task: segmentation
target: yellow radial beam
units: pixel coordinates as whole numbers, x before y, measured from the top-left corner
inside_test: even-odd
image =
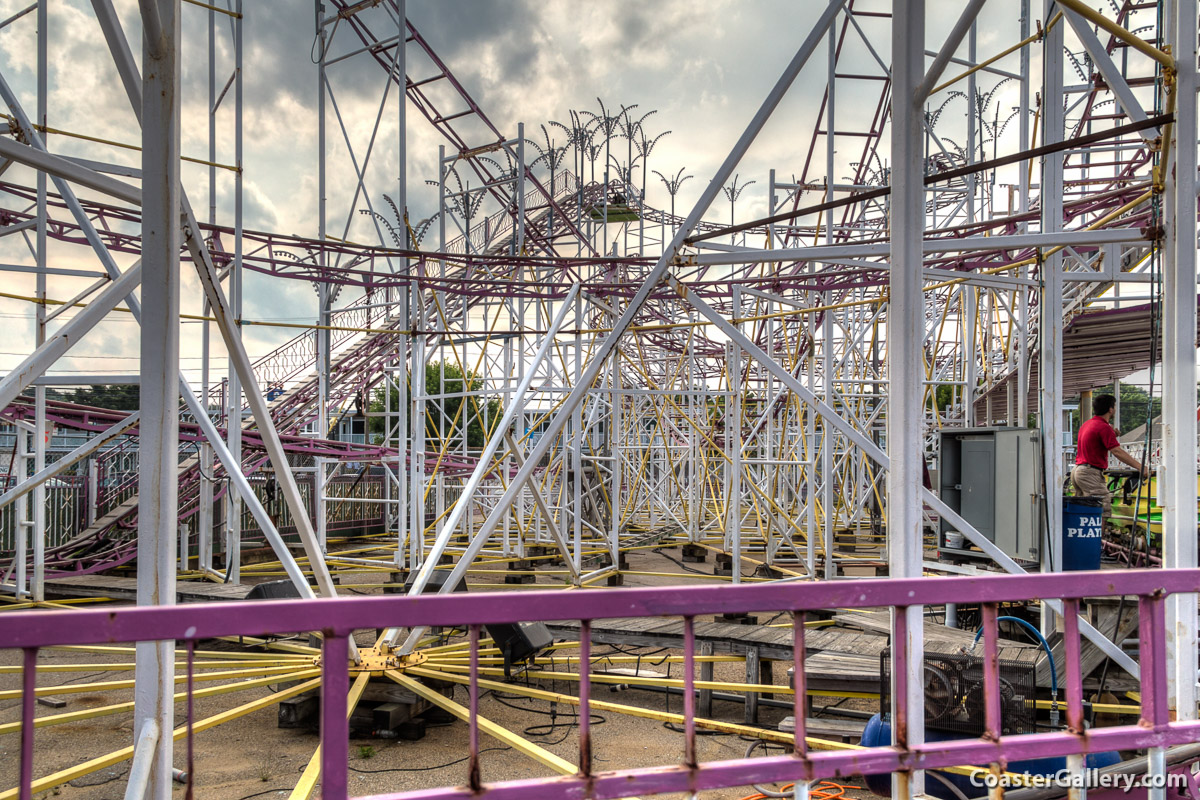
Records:
[[[49,650],[110,655],[134,655],[136,651],[133,646],[100,646],[78,645],[59,645],[42,648],[39,650]],[[261,659],[271,661],[276,661],[288,657],[273,653],[257,653],[245,652],[196,650],[193,655],[209,659],[226,659],[230,660],[253,659]],[[186,648],[176,648],[175,655],[186,655]],[[320,653],[316,649],[313,654]]]
[[[624,664],[639,664],[648,668],[663,664],[685,663],[684,656],[666,656],[642,657],[631,655],[598,656],[591,656],[591,665]],[[543,665],[563,665],[567,666],[578,665],[581,660],[579,656],[544,656],[533,659],[533,663]],[[746,659],[742,656],[732,655],[697,655],[692,658],[697,663],[703,662],[720,663],[742,663]],[[469,656],[441,656],[429,658],[429,666],[448,664],[452,665],[469,663]],[[479,657],[480,665],[491,664],[503,664],[503,659],[494,657]]]
[[[685,682],[681,679],[632,676],[597,672],[589,675],[591,683],[616,684],[635,686],[661,686],[683,688]],[[703,681],[697,680],[692,683],[696,689],[723,691],[786,694],[793,694],[793,689],[785,685]],[[579,681],[581,676],[577,673],[529,670],[521,674],[526,677],[553,680]],[[469,667],[454,665],[445,665],[442,669],[446,672],[461,674],[469,674]],[[861,693],[839,692],[835,696],[862,698],[878,697],[878,693]],[[504,673],[502,669],[480,667],[479,674],[502,677]],[[814,695],[822,693],[814,691],[808,692]]]
[[[573,775],[577,773],[576,765],[566,760],[494,722],[482,716],[476,716],[476,721],[480,730],[530,757],[560,774]],[[462,720],[469,721],[470,715],[467,708],[402,673],[388,669],[384,674],[394,681]],[[438,672],[414,669],[413,674],[419,671],[424,674],[428,671],[430,677],[440,677]]]
[[[750,726],[699,717],[695,717],[694,721],[697,727],[755,738],[774,743],[794,745],[794,735]],[[534,688],[526,685],[505,683],[479,678],[478,683],[480,688],[522,695],[536,699],[576,706],[580,705],[579,697]],[[596,700],[590,700],[589,705],[590,711],[604,711],[683,725],[685,721],[684,715]],[[823,750],[865,750],[864,746],[810,737],[804,738],[810,749]],[[414,675],[465,684],[469,683],[469,677],[418,668],[410,671]],[[938,771],[981,776],[988,774],[989,770],[971,766],[943,768]],[[1012,773],[1008,773],[1014,785],[1022,785],[1026,776]]]
[[[262,709],[320,686],[322,680],[318,677],[287,689],[242,705],[196,722],[191,727],[195,734]],[[129,746],[33,781],[31,792],[35,795],[83,776],[132,758],[134,746]],[[14,788],[0,793],[0,800],[12,800],[18,796],[19,788]],[[185,725],[174,730],[173,741],[179,741],[187,735],[189,729]]]
[[[34,727],[39,728],[110,715],[132,710],[135,704],[130,701],[121,703],[35,718]],[[269,685],[281,681],[280,675],[267,677],[199,689],[193,692],[193,697],[201,698],[236,692]],[[320,675],[320,669],[313,668],[282,677],[282,679],[303,680]],[[20,732],[22,725],[20,721],[0,725],[0,735]],[[175,702],[181,702],[187,699],[187,692],[179,692],[174,695]]]
[[[221,640],[242,645],[262,646],[268,649],[304,655],[320,655],[320,648],[288,642],[269,640],[245,636],[240,637],[216,637]]]
[[[35,689],[35,696],[39,697],[43,696],[74,693],[101,692],[132,688],[136,682],[132,679],[83,684],[67,684],[56,686],[40,687]],[[231,679],[264,675],[282,675],[296,670],[296,666],[288,666],[238,670],[209,673],[193,676],[195,681],[205,681]],[[22,695],[22,689],[0,691],[0,700],[19,699]],[[175,675],[175,683],[183,683],[188,679],[186,675]]]
[[[258,659],[241,661],[198,661],[193,663],[193,669],[212,669],[242,667],[248,668],[286,666],[300,667],[307,663],[313,663],[312,659],[301,657],[293,658],[277,658],[266,662]],[[129,671],[135,669],[135,662],[123,662],[119,663],[80,663],[58,664],[38,664],[37,673],[84,672],[94,672],[101,671],[112,672]],[[0,666],[0,674],[20,674],[24,670],[21,665]],[[186,661],[176,661],[175,665],[177,669],[186,669],[188,665]]]
[[[302,774],[300,779],[290,795],[288,800],[308,800],[320,776],[322,747],[318,746]],[[358,675],[348,694],[347,707],[347,719],[352,715],[369,681],[370,674],[365,672]]]

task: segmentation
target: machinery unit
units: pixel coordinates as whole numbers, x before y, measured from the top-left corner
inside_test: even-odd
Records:
[[[1045,524],[1041,435],[1037,429],[1009,428],[963,428],[942,430],[938,476],[940,498],[1005,553],[1020,562],[1036,564],[1040,562],[1040,550]],[[942,519],[939,535],[939,549],[942,557],[981,558],[983,553],[960,539],[954,526]]]
[[[980,736],[984,731],[983,660],[979,657],[967,654],[943,654],[927,652],[924,657],[925,724],[928,729],[969,736]],[[1002,735],[1036,733],[1035,692],[1035,665],[1030,663],[1001,660],[999,664],[999,681]],[[881,712],[886,718],[889,712],[892,662],[890,647],[881,652]]]

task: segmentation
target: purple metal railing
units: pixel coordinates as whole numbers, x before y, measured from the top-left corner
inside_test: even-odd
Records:
[[[322,796],[328,800],[347,797],[348,742],[346,649],[353,630],[397,626],[467,626],[470,644],[470,765],[463,784],[377,795],[374,800],[442,800],[485,797],[497,800],[558,800],[562,798],[612,798],[746,786],[755,783],[822,780],[857,774],[878,774],[969,765],[1002,765],[1022,759],[1169,746],[1200,741],[1200,721],[1172,721],[1168,710],[1165,605],[1167,595],[1200,591],[1199,569],[766,584],[717,587],[682,587],[375,598],[212,604],[3,615],[0,619],[0,646],[25,649],[24,697],[20,780],[23,798],[31,795],[33,689],[37,647],[173,639],[191,645],[202,638],[319,630],[324,634],[322,701]],[[579,693],[580,750],[577,774],[485,784],[478,768],[479,632],[482,625],[541,620],[580,619],[582,665],[588,663],[589,621],[605,617],[681,616],[684,620],[685,739],[680,762],[655,767],[592,772],[589,735],[590,685],[587,669],[582,669]],[[804,740],[804,611],[821,609],[929,606],[948,603],[980,603],[983,609],[985,732],[981,738],[847,750],[811,751]],[[795,637],[797,746],[792,754],[697,763],[695,741],[694,619],[701,615],[773,609],[791,612]],[[997,604],[1032,599],[1062,599],[1065,608],[1064,637],[1067,730],[1045,733],[1001,736]],[[1136,724],[1097,729],[1084,728],[1078,613],[1080,599],[1119,595],[1136,597],[1140,618],[1141,718]],[[903,613],[897,613],[893,641],[894,675],[902,683],[908,658]],[[902,742],[909,718],[903,686],[897,684],[895,727]]]

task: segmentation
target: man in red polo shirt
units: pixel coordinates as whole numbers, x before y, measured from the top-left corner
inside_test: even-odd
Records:
[[[1131,467],[1138,470],[1145,477],[1149,475],[1148,467],[1137,461],[1121,447],[1111,423],[1115,415],[1115,398],[1111,395],[1099,395],[1092,401],[1092,409],[1094,416],[1081,426],[1078,437],[1076,464],[1070,476],[1077,495],[1085,495],[1101,498],[1103,505],[1103,517],[1106,522],[1112,511],[1111,496],[1107,488],[1104,471],[1107,467],[1110,454]]]

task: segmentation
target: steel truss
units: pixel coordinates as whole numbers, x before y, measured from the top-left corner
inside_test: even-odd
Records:
[[[631,106],[575,115],[541,143],[500,132],[406,16],[404,1],[316,4],[319,224],[311,239],[243,228],[241,7],[181,10],[176,0],[142,4],[146,46],[140,71],[108,0],[93,0],[97,18],[141,126],[142,169],[62,157],[47,142],[45,4],[37,6],[37,116],[0,80],[15,136],[0,138],[0,158],[35,170],[34,185],[1,184],[0,233],[27,244],[36,284],[37,348],[0,383],[0,407],[17,432],[14,463],[0,499],[6,587],[20,600],[43,602],[46,570],[99,571],[137,558],[141,603],[171,603],[175,579],[192,574],[236,582],[265,568],[243,570],[241,547],[260,534],[304,596],[335,594],[331,573],[347,567],[415,572],[418,592],[450,555],[449,588],[480,559],[522,561],[547,548],[565,561],[565,581],[578,587],[621,576],[621,551],[655,540],[709,547],[730,556],[729,580],[836,579],[861,562],[886,560],[891,576],[909,580],[925,573],[933,518],[947,518],[1006,572],[1025,571],[921,484],[941,428],[1035,423],[1044,430],[1047,520],[1059,520],[1063,477],[1064,329],[1081,315],[1154,301],[1161,311],[1165,383],[1166,566],[1196,568],[1195,493],[1196,2],[1173,0],[1157,10],[1125,0],[1107,17],[1074,0],[1023,1],[1003,52],[979,53],[979,19],[994,3],[969,1],[943,41],[928,41],[924,0],[831,0],[692,210],[682,217],[651,207],[645,187],[653,138]],[[142,324],[142,411],[128,417],[47,400],[54,363],[106,316],[128,312]],[[735,213],[738,165],[800,72],[825,80],[811,139],[784,180],[768,175],[769,218],[727,225],[704,219],[723,188]],[[177,62],[180,12],[208,15],[209,219],[198,223],[180,181]],[[311,283],[316,292],[314,322],[273,352],[252,362],[242,342],[243,316],[245,270]],[[103,505],[89,497],[86,524],[66,540],[47,528],[48,481],[79,467],[128,477]],[[442,134],[435,217],[410,220],[405,156],[408,103]],[[1167,602],[1171,708],[1183,719],[1195,718],[1195,595],[1177,593]],[[179,262],[191,261],[205,289],[203,378],[195,389],[178,372]],[[351,59],[377,64],[383,89],[368,141],[354,141],[338,105],[338,67]],[[146,667],[138,674],[138,732],[157,754],[156,787],[169,780],[170,676]],[[339,555],[330,538],[347,503],[370,507],[386,540],[364,552]],[[918,606],[894,615],[894,636],[908,642],[906,707],[921,708],[922,615]],[[101,269],[68,271],[50,265],[50,246],[89,246]],[[96,435],[51,465],[45,444],[52,425]],[[408,657],[423,643],[421,628],[387,631],[376,649]],[[209,380],[211,323],[230,357],[227,381]],[[1134,675],[1138,665],[1081,619],[1078,628]],[[1062,527],[1051,524],[1044,571],[1061,570]],[[361,444],[337,441],[340,424],[354,417],[370,419]],[[379,152],[396,148],[401,178],[380,185]],[[288,529],[260,496],[262,474],[278,487]],[[233,224],[218,221],[217,185],[233,185]],[[898,796],[923,792],[920,771],[897,774]],[[170,644],[142,645],[141,662],[170,659]],[[217,57],[216,41],[228,20],[233,61]],[[396,114],[398,141],[380,142],[384,114]],[[921,721],[909,719],[906,746],[922,744]],[[344,487],[348,475],[373,487],[356,495]],[[232,134],[218,132],[218,112],[231,115]],[[227,179],[218,160],[229,151],[236,168]],[[235,101],[221,111],[226,71]],[[76,289],[54,297],[47,280]],[[1064,607],[1046,602],[1046,625]],[[75,311],[60,328],[54,309]],[[436,224],[437,248],[421,245]],[[301,565],[285,536],[305,549]]]

